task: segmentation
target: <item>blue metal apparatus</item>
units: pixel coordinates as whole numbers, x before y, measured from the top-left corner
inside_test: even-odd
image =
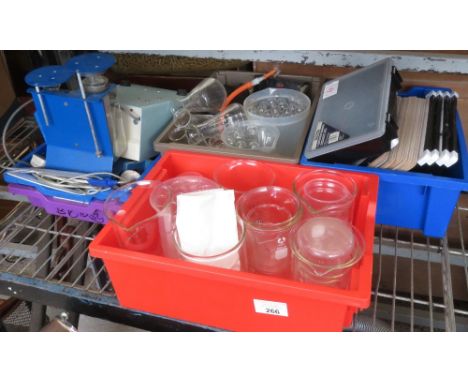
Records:
[[[36,107],[35,118],[46,144],[34,150],[16,164],[9,160],[14,167],[4,173],[4,180],[12,185],[28,188],[28,194],[35,193],[67,203],[85,203],[91,203],[105,200],[111,188],[129,180],[121,176],[124,171],[133,169],[142,176],[149,170],[157,153],[152,148],[152,141],[172,118],[172,111],[179,98],[176,91],[138,86],[122,86],[111,84],[103,74],[116,62],[112,55],[104,53],[87,53],[71,58],[64,66],[48,66],[33,70],[24,77]]]
[[[32,95],[37,109],[35,116],[42,134],[47,144],[46,161],[46,168],[85,172],[112,171],[114,158],[112,142],[107,117],[110,108],[109,95],[114,89],[114,85],[107,86],[100,92],[87,95],[81,75],[95,76],[104,72],[116,62],[112,55],[92,53],[73,58],[63,67],[54,66],[39,68],[28,74],[25,79],[28,84],[33,87],[29,90]],[[77,80],[79,89],[71,91],[65,90],[60,90],[60,86],[70,80],[74,75]]]

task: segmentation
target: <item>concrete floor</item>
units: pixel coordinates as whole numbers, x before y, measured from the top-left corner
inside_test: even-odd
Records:
[[[80,315],[78,330],[82,332],[144,332],[144,330],[108,321],[84,315]]]

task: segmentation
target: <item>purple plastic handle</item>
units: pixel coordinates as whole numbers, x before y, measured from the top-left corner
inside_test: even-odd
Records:
[[[47,213],[54,215],[86,221],[95,223],[104,224],[108,221],[103,211],[104,201],[93,201],[87,204],[85,203],[80,203],[47,197],[43,195],[38,191],[33,188],[14,184],[8,185],[8,189],[11,194],[26,196],[32,205],[39,207],[44,208]]]

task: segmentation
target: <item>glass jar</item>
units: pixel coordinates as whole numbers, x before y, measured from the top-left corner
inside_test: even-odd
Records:
[[[293,184],[293,190],[302,200],[306,212],[305,217],[324,216],[335,217],[349,222],[353,221],[354,205],[357,193],[357,186],[354,180],[349,176],[345,176],[338,172],[326,170],[313,170],[304,172],[296,177]]]
[[[276,178],[275,171],[267,165],[254,160],[244,160],[240,159],[227,162],[217,167],[214,172],[213,177],[216,182],[225,189],[233,189],[237,199],[245,192],[258,187],[267,186],[272,186],[275,182]]]
[[[292,270],[293,278],[299,282],[322,284],[335,287],[345,288],[349,286],[351,270],[362,258],[364,249],[364,240],[360,232],[347,222],[337,218],[329,217],[314,217],[303,222],[294,232],[292,242],[293,257],[292,262]]]
[[[245,224],[246,228],[246,261],[247,269],[251,272],[267,275],[289,278],[290,274],[290,261],[291,257],[290,240],[290,233],[294,226],[300,221],[302,214],[301,202],[297,196],[289,190],[281,187],[270,186],[256,188],[245,193],[238,199],[237,208],[238,214]]]
[[[195,254],[184,251],[181,246],[177,230],[173,230],[173,241],[180,258],[193,263],[234,270],[241,270],[241,263],[243,262],[244,254],[245,232],[245,228],[242,220],[238,219],[237,225],[238,231],[238,241],[234,246],[223,251],[222,252],[208,255]]]
[[[171,193],[171,199],[168,208],[165,209],[158,220],[161,244],[164,255],[171,258],[180,258],[180,254],[174,244],[173,236],[175,227],[177,208],[177,195],[181,194],[210,189],[221,188],[218,184],[210,179],[200,176],[195,173],[185,173],[185,174],[174,177],[164,181],[162,184],[170,189]],[[152,207],[156,208],[159,203],[158,198],[158,193],[151,194],[150,202]]]

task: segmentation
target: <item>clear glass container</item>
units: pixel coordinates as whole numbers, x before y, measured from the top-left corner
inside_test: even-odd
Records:
[[[364,240],[360,232],[347,222],[333,217],[314,217],[303,222],[294,232],[292,242],[293,257],[292,262],[292,273],[295,280],[307,283],[314,283],[343,288],[348,288],[352,269],[362,258],[364,249]]]
[[[220,134],[216,131],[211,133],[207,130],[198,127],[213,117],[211,115],[197,114],[193,114],[186,109],[183,108],[178,110],[174,114],[174,127],[169,134],[168,138],[173,142],[185,143],[198,145],[201,144],[205,144],[206,142],[211,136]]]
[[[274,185],[276,179],[276,175],[272,168],[267,165],[257,161],[251,160],[244,160],[240,159],[227,162],[216,168],[213,174],[213,177],[217,184],[226,189],[234,189],[237,200],[243,192],[262,186],[270,186]]]
[[[181,248],[177,230],[173,230],[173,239],[174,245],[178,252],[180,257],[185,260],[194,263],[234,270],[241,270],[244,257],[245,229],[243,222],[238,218],[237,228],[238,226],[238,241],[236,245],[218,254],[207,256],[196,255],[186,252]]]
[[[357,185],[351,176],[345,176],[337,172],[329,170],[313,170],[304,172],[296,177],[293,184],[293,190],[303,201],[306,212],[306,217],[321,216],[326,216],[339,218],[343,220],[351,222],[353,218],[354,209],[354,205],[357,193]]]
[[[278,128],[272,125],[262,125],[249,118],[242,105],[234,103],[230,105],[223,111],[197,127],[205,137],[208,133],[212,136],[218,135],[225,146],[245,150],[256,150],[269,152],[274,150],[280,136],[280,132]]]
[[[155,254],[160,254],[161,247],[159,246],[160,240],[158,229],[160,222],[170,209],[172,197],[171,190],[158,181],[141,180],[127,184],[111,192],[104,203],[103,210],[121,247],[126,249]],[[132,209],[128,209],[125,203],[131,196],[138,198],[138,202]],[[153,200],[150,205],[150,195]]]
[[[227,96],[226,90],[223,84],[218,80],[214,78],[207,78],[202,81],[185,97],[180,100],[181,106],[193,113],[211,113],[213,114],[218,113]]]
[[[287,189],[279,187],[260,187],[244,193],[239,199],[237,205],[237,210],[246,227],[246,260],[248,270],[255,273],[286,278],[290,277],[290,262],[291,258],[290,239],[290,234],[295,225],[300,221],[302,214],[302,209],[300,200],[294,193]]]
[[[187,174],[174,177],[161,183],[171,191],[171,199],[167,208],[165,208],[158,221],[161,245],[164,256],[172,258],[180,258],[180,254],[175,245],[173,240],[173,236],[175,228],[177,208],[177,195],[187,193],[211,189],[220,188],[218,184],[210,179],[197,175],[194,173],[185,173]],[[150,196],[150,203],[154,210],[156,208],[161,204],[158,193],[156,192]]]
[[[169,134],[169,139],[174,142],[184,142],[195,145],[218,146],[223,145],[234,148],[246,150],[256,150],[268,152],[274,150],[278,141],[280,134],[279,129],[274,126],[260,126],[253,121],[249,120],[241,104],[231,104],[223,111],[213,116],[198,114],[194,114],[187,109],[183,108],[178,110],[174,113],[174,127]]]

